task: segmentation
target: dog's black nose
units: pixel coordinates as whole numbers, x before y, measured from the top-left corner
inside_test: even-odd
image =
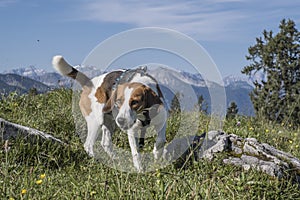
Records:
[[[125,119],[120,117],[117,119],[118,124],[121,126],[123,126],[125,123]]]

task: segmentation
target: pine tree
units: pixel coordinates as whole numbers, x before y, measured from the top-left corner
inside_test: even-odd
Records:
[[[32,88],[30,88],[29,93],[28,91],[29,96],[36,96],[38,93],[37,89],[34,87]]]
[[[199,112],[207,113],[207,106],[208,108],[207,104],[204,99],[203,95],[199,95],[201,96],[198,96],[198,105],[197,105],[199,109]]]
[[[173,98],[171,102],[170,109],[170,113],[177,114],[175,113],[180,113],[181,111],[179,99],[180,97],[180,93],[176,93]]]
[[[260,82],[256,81],[254,82],[255,88],[250,96],[254,106],[257,115],[261,115],[270,120],[280,122],[288,120],[291,122],[298,124],[300,123],[300,34],[296,28],[295,23],[291,20],[287,20],[283,19],[279,26],[279,31],[275,36],[272,31],[263,30],[263,37],[256,38],[256,44],[248,49],[249,54],[245,58],[252,63],[251,64],[243,68],[242,73],[252,77],[257,73],[263,73],[267,79]]]
[[[230,106],[227,108],[227,111],[226,118],[229,119],[235,118],[238,112],[238,107],[236,103],[235,102],[231,102]]]

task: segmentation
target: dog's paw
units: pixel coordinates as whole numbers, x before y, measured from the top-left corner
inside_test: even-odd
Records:
[[[92,146],[88,144],[84,144],[84,148],[87,153],[90,157],[94,157],[93,146]]]
[[[162,158],[163,150],[165,148],[161,148],[157,150],[155,147],[153,150],[153,154],[154,158],[156,161]]]
[[[138,173],[142,173],[144,170],[142,166],[141,157],[140,159],[140,154],[136,154],[138,155],[134,155],[133,158],[133,162],[134,166],[136,169]]]
[[[112,160],[118,160],[119,158],[116,153],[115,151],[107,151],[107,153]]]

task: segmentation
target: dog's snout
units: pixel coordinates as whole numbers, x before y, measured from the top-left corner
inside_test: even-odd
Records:
[[[116,119],[118,120],[117,121],[120,126],[123,126],[124,125],[126,120],[125,119],[125,118],[120,117]]]

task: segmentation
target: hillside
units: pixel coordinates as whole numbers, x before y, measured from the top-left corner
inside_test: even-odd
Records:
[[[248,170],[232,165],[228,165],[223,162],[223,153],[212,160],[206,159],[195,161],[192,155],[187,162],[181,160],[164,168],[141,174],[115,170],[113,165],[106,165],[100,160],[96,160],[89,157],[84,150],[82,140],[78,136],[72,113],[72,90],[60,89],[36,96],[23,96],[5,99],[0,102],[0,117],[16,123],[31,127],[52,135],[68,144],[61,145],[52,141],[45,141],[37,138],[31,139],[27,137],[12,138],[8,140],[0,140],[0,190],[0,199],[214,199],[218,200],[231,199],[300,199],[300,193],[299,186],[291,179],[275,178],[257,170]],[[287,126],[264,122],[264,120],[254,118],[238,117],[239,118],[224,122],[223,130],[227,133],[233,133],[241,137],[255,138],[260,142],[269,144],[280,150],[289,153],[298,158],[300,157],[299,138],[300,128],[291,129]],[[125,133],[118,132],[113,137],[113,142],[116,148],[120,148],[128,152],[129,148],[128,140]],[[199,120],[199,134],[207,131],[207,125],[210,118],[202,115]],[[170,142],[170,135],[176,126],[178,118],[170,119],[167,131],[168,142]],[[147,138],[144,149],[144,153],[151,153],[154,141],[152,136]],[[253,146],[247,145],[248,149],[252,150]],[[242,144],[240,140],[236,143]]]
[[[40,82],[29,78],[24,76],[22,76],[15,74],[0,74],[0,92],[6,94],[10,93],[11,92],[16,91],[21,94],[28,92],[29,90],[33,88],[37,89],[38,94],[39,93],[43,93],[47,91],[49,91],[50,87]]]

